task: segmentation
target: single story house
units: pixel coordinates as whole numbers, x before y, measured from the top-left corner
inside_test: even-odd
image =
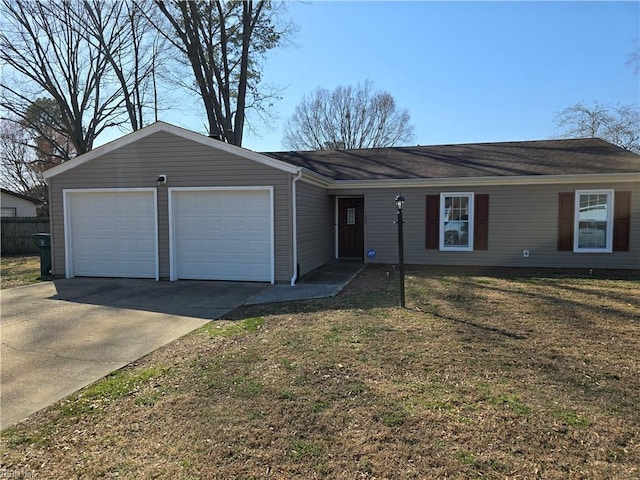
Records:
[[[398,259],[396,194],[404,196],[404,255],[406,264],[605,269],[640,269],[640,156],[598,139],[555,140],[306,152],[255,153],[160,121],[44,172],[49,187],[53,272],[56,276],[100,276],[178,279],[234,280],[296,283],[297,279],[336,258],[358,258],[367,262],[396,263]]]
[[[5,217],[33,217],[37,216],[37,207],[42,203],[34,198],[3,188],[0,188],[0,216]]]

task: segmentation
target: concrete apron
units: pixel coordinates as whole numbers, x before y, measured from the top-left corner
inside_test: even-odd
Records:
[[[266,284],[235,282],[156,282],[148,280],[76,278],[4,290],[0,293],[2,307],[1,354],[0,430],[5,428],[197,328],[246,302],[270,286]]]

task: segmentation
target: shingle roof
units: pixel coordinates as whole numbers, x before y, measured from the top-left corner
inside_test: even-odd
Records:
[[[597,138],[580,139],[531,141],[405,147],[350,150],[328,150],[301,152],[271,152],[264,155],[307,169],[335,180],[365,180],[476,177],[590,174],[631,173],[640,174],[640,156]]]

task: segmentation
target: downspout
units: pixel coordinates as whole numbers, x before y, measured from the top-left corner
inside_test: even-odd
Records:
[[[43,175],[42,179],[47,186],[48,199],[47,211],[49,220],[50,244],[50,256],[51,268],[50,272],[51,278],[55,278],[55,271],[54,267],[55,263],[54,254],[55,249],[53,247],[53,234],[54,230],[52,225],[53,221],[52,208],[52,186],[48,178],[44,178]]]
[[[302,169],[300,168],[295,176],[292,180],[292,228],[292,234],[293,240],[292,244],[293,270],[293,274],[291,278],[290,285],[295,286],[298,276],[298,265],[297,242],[297,206],[296,183],[302,176]]]

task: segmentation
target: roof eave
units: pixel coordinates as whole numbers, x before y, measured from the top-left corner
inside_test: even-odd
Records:
[[[40,200],[33,197],[29,196],[3,188],[1,190],[4,194],[13,196],[33,203],[37,205],[41,205],[43,202]]]
[[[335,180],[331,178],[304,167],[298,167],[303,174],[302,181],[322,187],[328,187],[334,184]]]
[[[634,173],[590,174],[548,175],[520,176],[465,177],[431,178],[401,179],[355,180],[336,180],[326,187],[330,190],[349,188],[356,188],[367,189],[400,187],[404,188],[415,187],[482,186],[562,184],[571,183],[575,184],[598,183],[627,182],[640,182],[640,172]]]

